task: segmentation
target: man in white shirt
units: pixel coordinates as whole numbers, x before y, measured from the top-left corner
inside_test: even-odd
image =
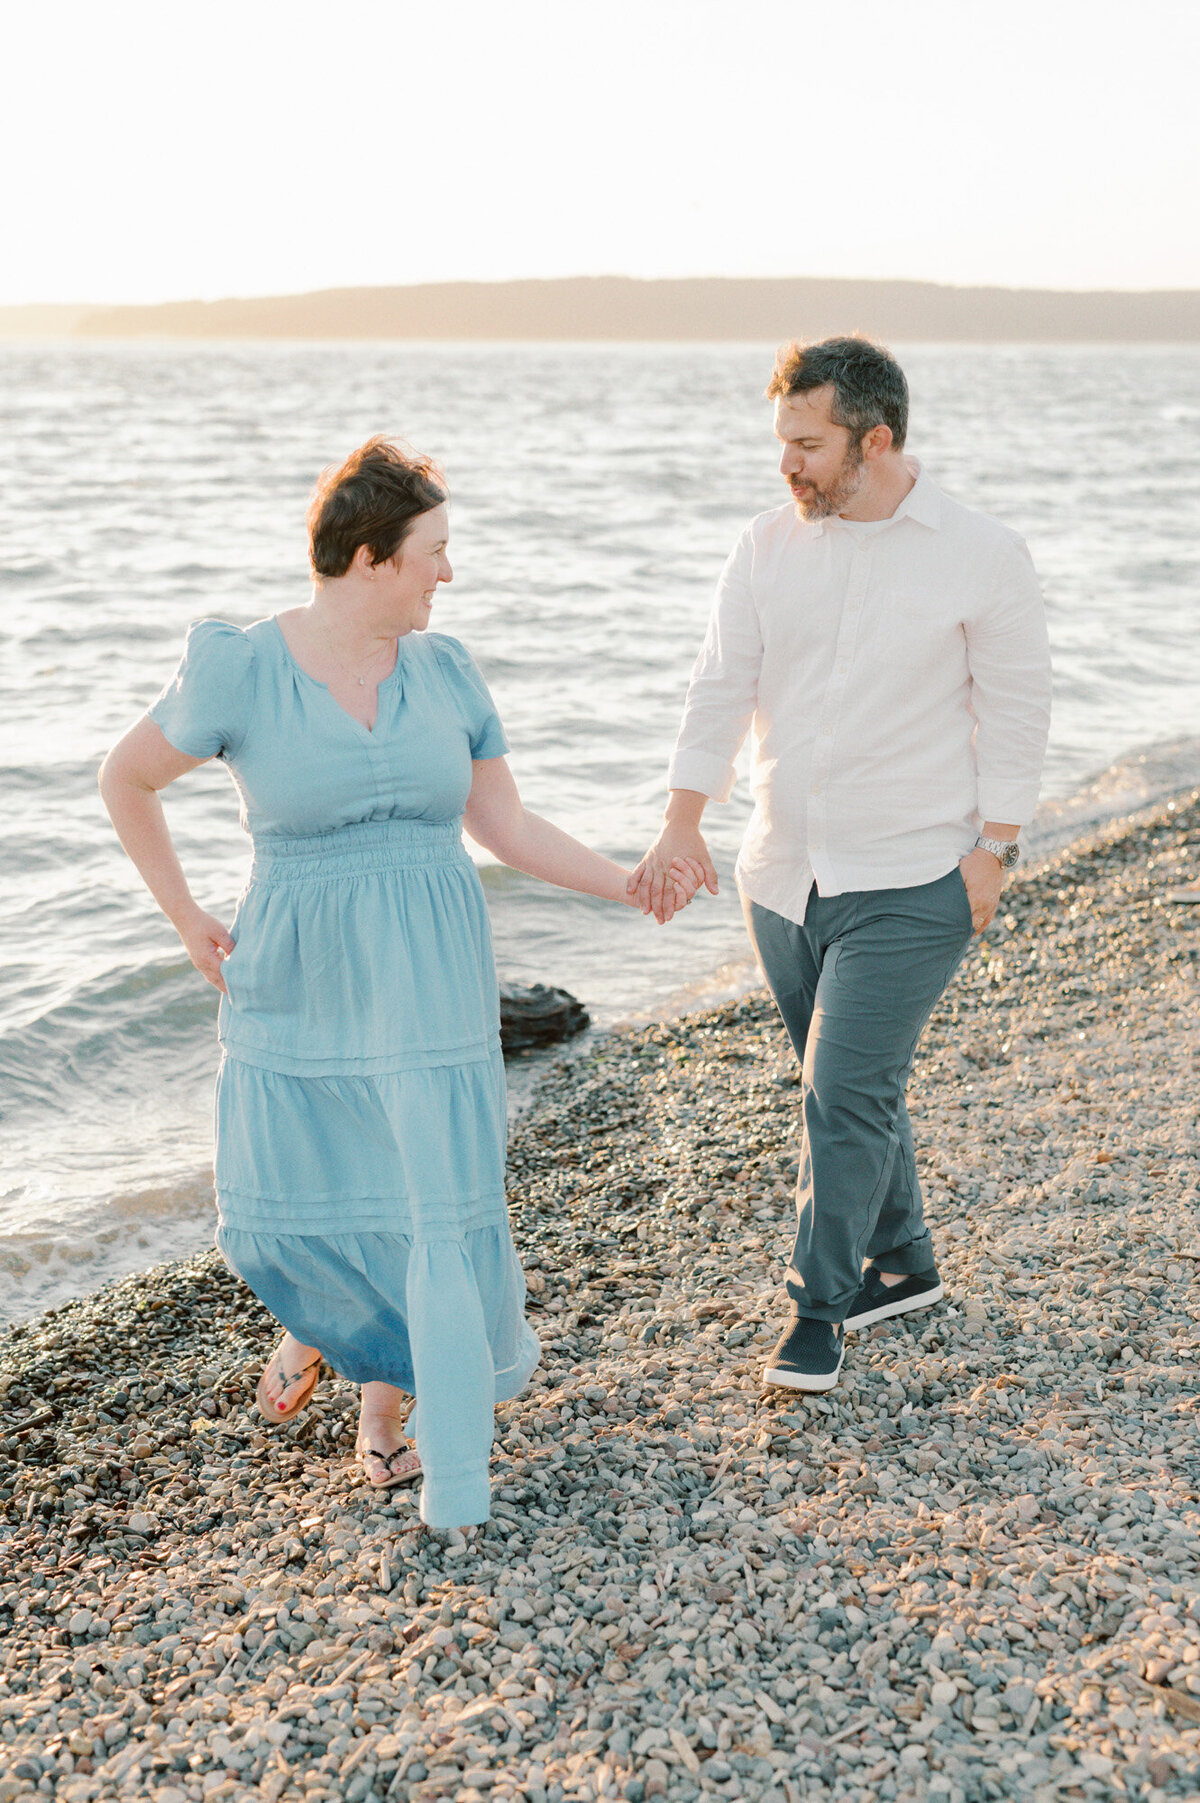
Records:
[[[841,1371],[845,1332],[936,1303],[943,1294],[924,1217],[904,1094],[919,1033],[971,939],[991,921],[1024,824],[1036,806],[1049,717],[1049,658],[1041,593],[1025,544],[1012,530],[945,497],[904,451],[909,397],[903,372],[887,351],[857,337],[782,348],[769,388],[791,502],[750,522],[725,565],[668,774],[670,794],[662,832],[629,883],[645,909],[666,920],[675,910],[667,874],[674,858],[690,859],[713,894],[718,880],[700,829],[707,801],[729,799],[738,749],[751,731],[754,811],[736,867],[750,934],[803,1068],[803,1138],[797,1194],[798,1229],[787,1284],[792,1319],[768,1362],[764,1381],[810,1392],[831,1389]]]

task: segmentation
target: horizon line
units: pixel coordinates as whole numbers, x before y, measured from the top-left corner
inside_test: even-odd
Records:
[[[1200,295],[1200,279],[1193,285],[1083,286],[995,281],[952,281],[926,277],[901,276],[696,274],[667,276],[649,276],[611,271],[553,275],[428,278],[416,281],[334,283],[319,287],[219,293],[208,298],[180,294],[152,300],[45,300],[0,301],[0,313],[12,311],[78,309],[89,311],[172,306],[213,306],[231,302],[290,300],[330,294],[442,288],[489,288],[595,282],[623,282],[650,287],[694,283],[810,283],[931,288],[957,293],[986,291],[1007,294],[1094,296],[1099,295]]]

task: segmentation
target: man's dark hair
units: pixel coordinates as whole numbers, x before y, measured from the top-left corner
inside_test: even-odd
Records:
[[[890,427],[894,449],[900,450],[906,441],[908,417],[908,387],[902,369],[886,349],[860,336],[835,337],[813,344],[792,341],[779,349],[766,395],[773,400],[831,385],[835,391],[831,414],[833,422],[849,430],[857,442],[879,423]]]
[[[307,516],[311,564],[315,576],[334,578],[345,574],[359,546],[366,545],[376,566],[395,555],[418,517],[449,498],[439,465],[403,445],[378,435],[354,451],[343,465],[324,470],[311,500]]]

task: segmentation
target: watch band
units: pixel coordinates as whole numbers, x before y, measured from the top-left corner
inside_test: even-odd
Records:
[[[984,849],[997,858],[1003,869],[1008,870],[1013,868],[1019,860],[1020,850],[1018,840],[1006,841],[978,835],[975,842],[976,848]]]

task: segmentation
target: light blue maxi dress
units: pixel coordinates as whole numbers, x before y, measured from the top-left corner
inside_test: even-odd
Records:
[[[487,687],[463,645],[439,633],[403,636],[394,671],[380,686],[374,730],[356,721],[292,659],[274,618],[242,630],[214,619],[192,626],[177,674],[148,711],[171,744],[191,757],[221,757],[232,773],[255,850],[251,876],[236,910],[218,1027],[223,1052],[216,1092],[218,1247],[228,1263],[286,1328],[352,1382],[386,1380],[419,1398],[410,1425],[423,1465],[420,1517],[434,1528],[487,1520],[494,1404],[521,1391],[539,1360],[539,1344],[524,1319],[525,1284],[509,1232],[504,1189],[506,1113],[497,985],[483,891],[460,834],[474,760],[501,756],[508,748]]]

